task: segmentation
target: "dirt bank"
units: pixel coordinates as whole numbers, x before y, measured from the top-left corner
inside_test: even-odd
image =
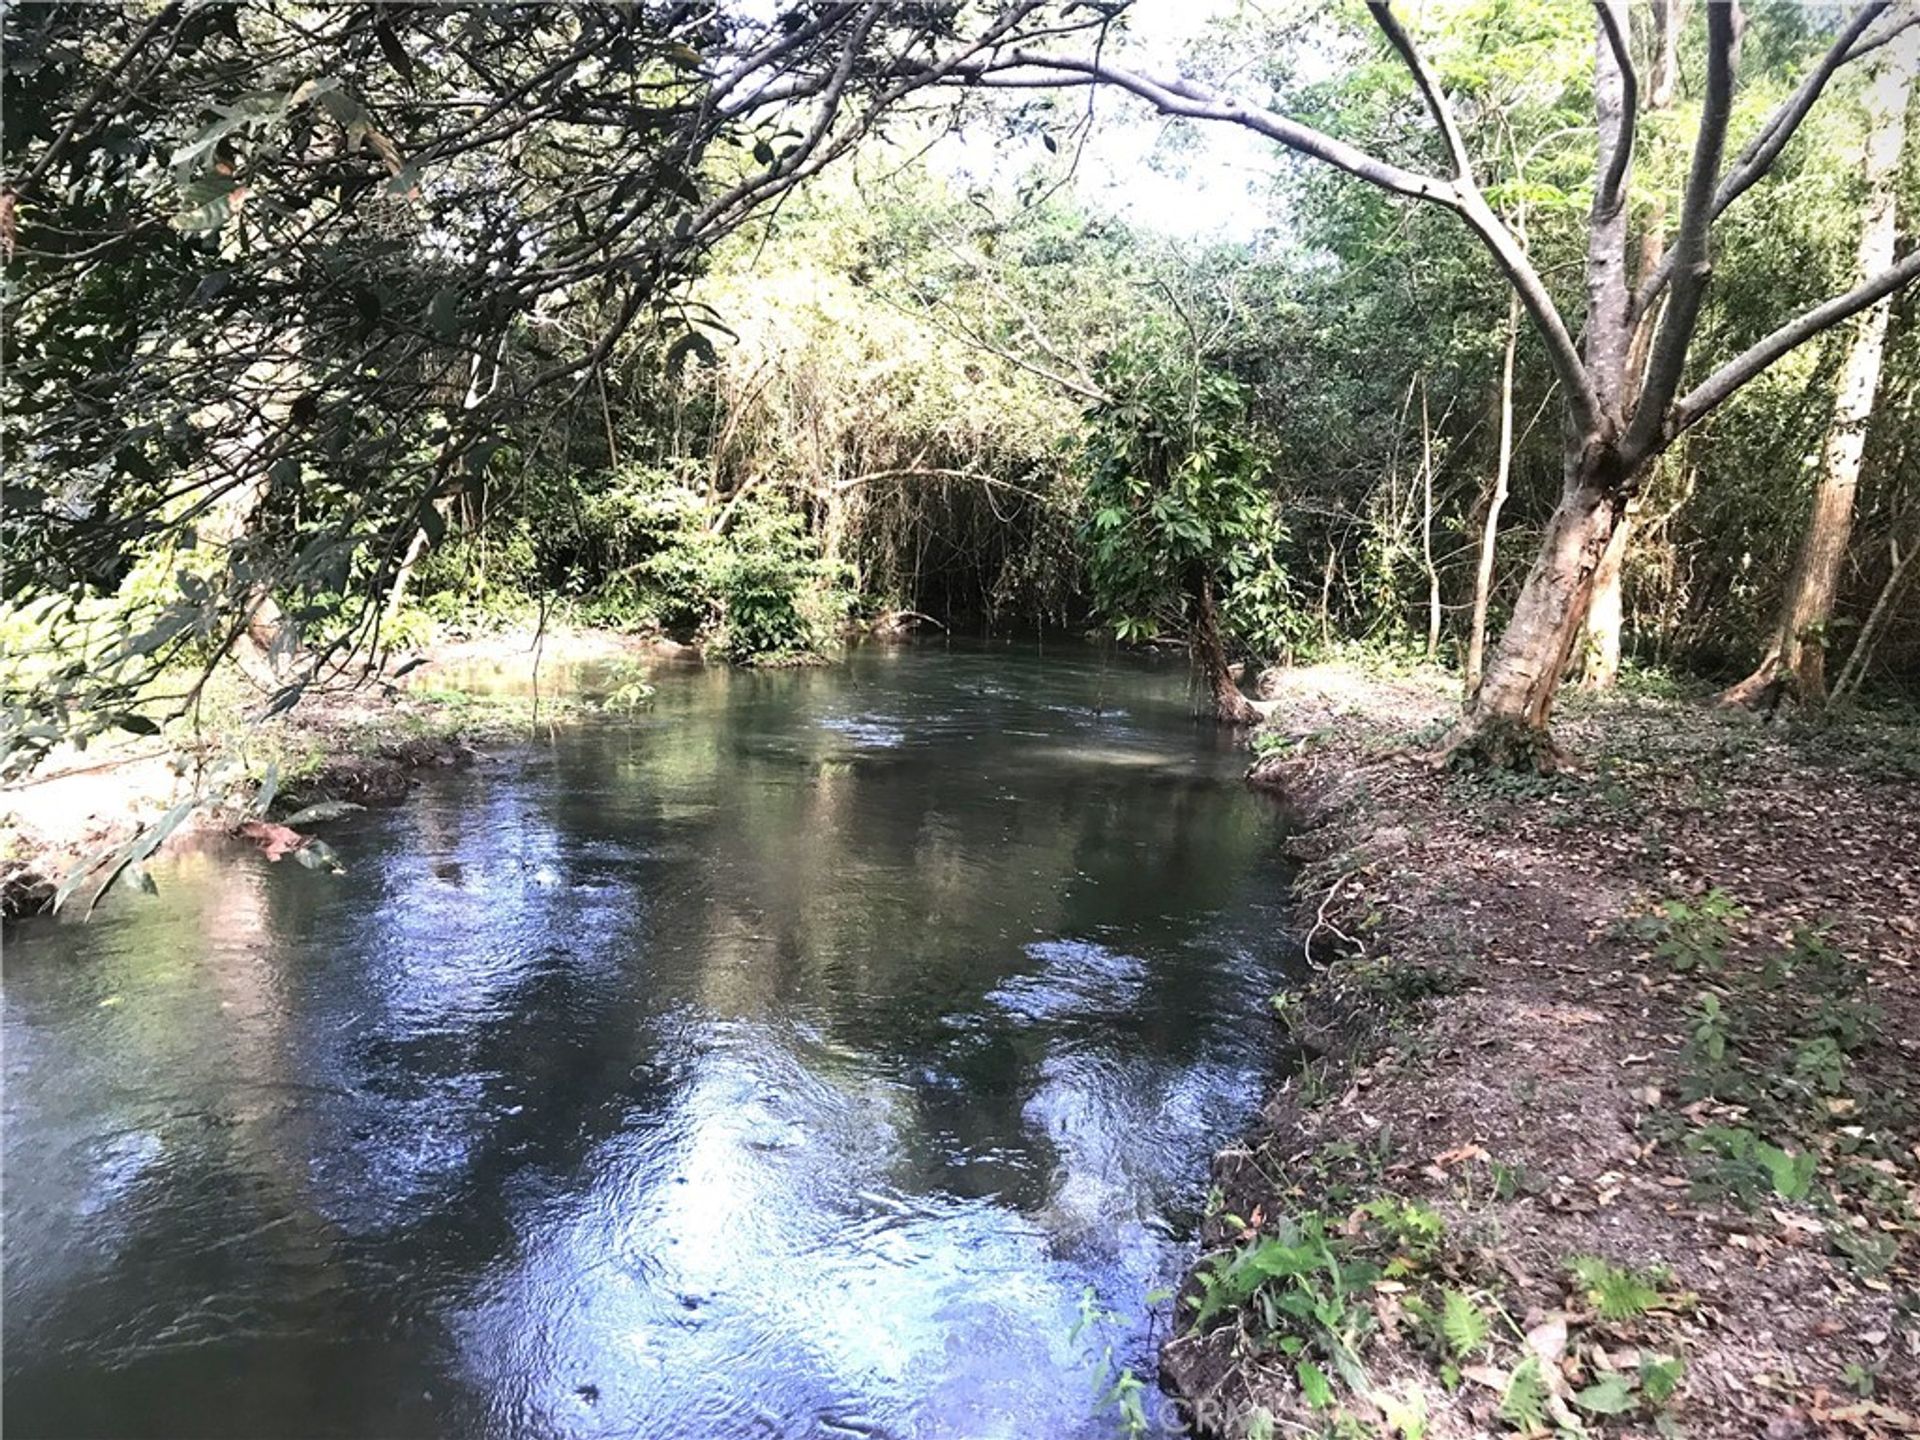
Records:
[[[1920,1434],[1920,1261],[1913,1243],[1920,1165],[1912,1084],[1920,1018],[1920,753],[1912,726],[1770,724],[1685,701],[1570,696],[1560,735],[1585,768],[1552,781],[1435,772],[1414,758],[1454,704],[1441,677],[1386,680],[1325,667],[1291,673],[1278,696],[1256,781],[1281,790],[1306,816],[1298,913],[1316,971],[1305,993],[1277,1004],[1305,1059],[1270,1099],[1260,1131],[1218,1158],[1208,1254],[1184,1289],[1180,1337],[1163,1350],[1164,1375],[1208,1432],[1447,1436],[1563,1433],[1767,1437]]]
[[[58,752],[28,778],[0,788],[0,914],[10,917],[46,909],[63,878],[195,796],[205,800],[172,834],[238,825],[266,775],[275,777],[271,816],[283,817],[318,803],[393,804],[405,798],[422,770],[469,763],[486,748],[526,737],[532,724],[562,718],[570,702],[553,698],[573,681],[580,667],[681,658],[651,639],[600,631],[550,628],[449,640],[388,666],[403,678],[362,677],[317,687],[290,712],[258,720],[263,696],[245,691],[242,676],[227,677],[196,719],[171,721],[159,737],[125,737]],[[548,697],[539,701],[536,674]]]

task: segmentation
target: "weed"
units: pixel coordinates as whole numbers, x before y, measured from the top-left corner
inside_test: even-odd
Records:
[[[1600,1319],[1616,1323],[1637,1318],[1669,1300],[1659,1288],[1660,1277],[1614,1265],[1596,1256],[1580,1256],[1569,1262],[1568,1268],[1587,1304]]]
[[[1148,1424],[1144,1402],[1145,1384],[1130,1367],[1114,1365],[1114,1345],[1108,1339],[1093,1366],[1096,1413],[1113,1410],[1121,1432],[1129,1440],[1136,1440],[1147,1432]],[[1078,1304],[1078,1316],[1068,1333],[1069,1342],[1076,1342],[1091,1331],[1106,1329],[1121,1317],[1102,1305],[1093,1286],[1083,1288]]]
[[[1724,966],[1726,953],[1738,923],[1747,918],[1747,912],[1716,887],[1694,902],[1676,898],[1657,903],[1650,914],[1632,924],[1631,933],[1654,944],[1654,954],[1667,961],[1676,974],[1699,970],[1717,974]]]
[[[1224,1314],[1249,1306],[1258,1317],[1263,1331],[1282,1353],[1298,1358],[1310,1350],[1331,1363],[1349,1385],[1359,1388],[1364,1382],[1357,1349],[1374,1320],[1366,1301],[1373,1283],[1382,1277],[1382,1267],[1356,1254],[1354,1245],[1346,1237],[1330,1232],[1323,1217],[1310,1212],[1296,1220],[1282,1218],[1279,1235],[1262,1235],[1228,1253],[1215,1257],[1197,1273],[1201,1293],[1193,1298],[1195,1330],[1204,1330]]]
[[[1705,1188],[1720,1188],[1747,1209],[1753,1209],[1763,1200],[1774,1196],[1795,1203],[1809,1197],[1818,1161],[1812,1153],[1789,1151],[1762,1140],[1746,1127],[1710,1126],[1687,1137],[1686,1148],[1709,1161],[1705,1175],[1696,1177],[1697,1183],[1706,1178],[1713,1183]]]

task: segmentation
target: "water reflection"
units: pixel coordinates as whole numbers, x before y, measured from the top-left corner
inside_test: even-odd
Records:
[[[1268,1056],[1260,1001],[1281,979],[1276,819],[1234,783],[1240,758],[1187,718],[1181,675],[1056,654],[879,651],[830,672],[663,674],[655,707],[460,775],[437,776],[403,809],[354,817],[329,836],[351,867],[338,878],[222,852],[170,864],[158,902],[111,902],[89,927],[31,923],[11,938],[6,979],[6,1423],[19,1434],[714,1436],[1087,1436],[1113,1433],[1093,1407],[1093,1366],[1103,1349],[1150,1369],[1153,1322],[1143,1297],[1177,1271],[1212,1147],[1242,1123]],[[1088,1285],[1119,1320],[1075,1339],[1077,1302]]]

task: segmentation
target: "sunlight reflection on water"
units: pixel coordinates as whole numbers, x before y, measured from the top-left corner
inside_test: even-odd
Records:
[[[32,922],[10,937],[5,985],[8,1422],[38,1434],[1063,1437],[1109,1435],[1092,1383],[1102,1352],[1150,1373],[1156,1321],[1143,1297],[1178,1274],[1213,1148],[1247,1119],[1274,1039],[1260,1012],[1291,955],[1270,921],[1282,886],[1277,817],[1236,784],[1243,758],[1187,716],[1182,675],[1077,656],[955,650],[863,653],[843,668],[764,675],[665,671],[652,712],[593,724],[469,773],[433,775],[404,808],[349,817],[327,832],[350,868],[337,878],[218,849],[157,866],[158,900],[113,899],[88,927]],[[1115,1319],[1073,1337],[1087,1286]]]

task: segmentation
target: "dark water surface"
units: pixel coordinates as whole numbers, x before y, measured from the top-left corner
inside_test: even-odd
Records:
[[[1178,1274],[1204,1194],[1207,1154],[1248,1119],[1273,1038],[1261,1011],[1287,965],[1278,817],[1237,783],[1245,757],[1188,717],[1184,674],[1088,654],[932,647],[858,652],[844,668],[776,673],[665,671],[650,712],[600,720],[503,760],[430,778],[407,804],[326,828],[349,872],[331,877],[220,844],[156,868],[160,898],[113,897],[87,925],[33,921],[11,931],[4,959],[6,1436],[1020,1437],[1112,1436],[1095,1388],[1104,1352],[1147,1373],[1169,1307],[1144,1298]],[[1113,1317],[1072,1333],[1086,1286]]]

